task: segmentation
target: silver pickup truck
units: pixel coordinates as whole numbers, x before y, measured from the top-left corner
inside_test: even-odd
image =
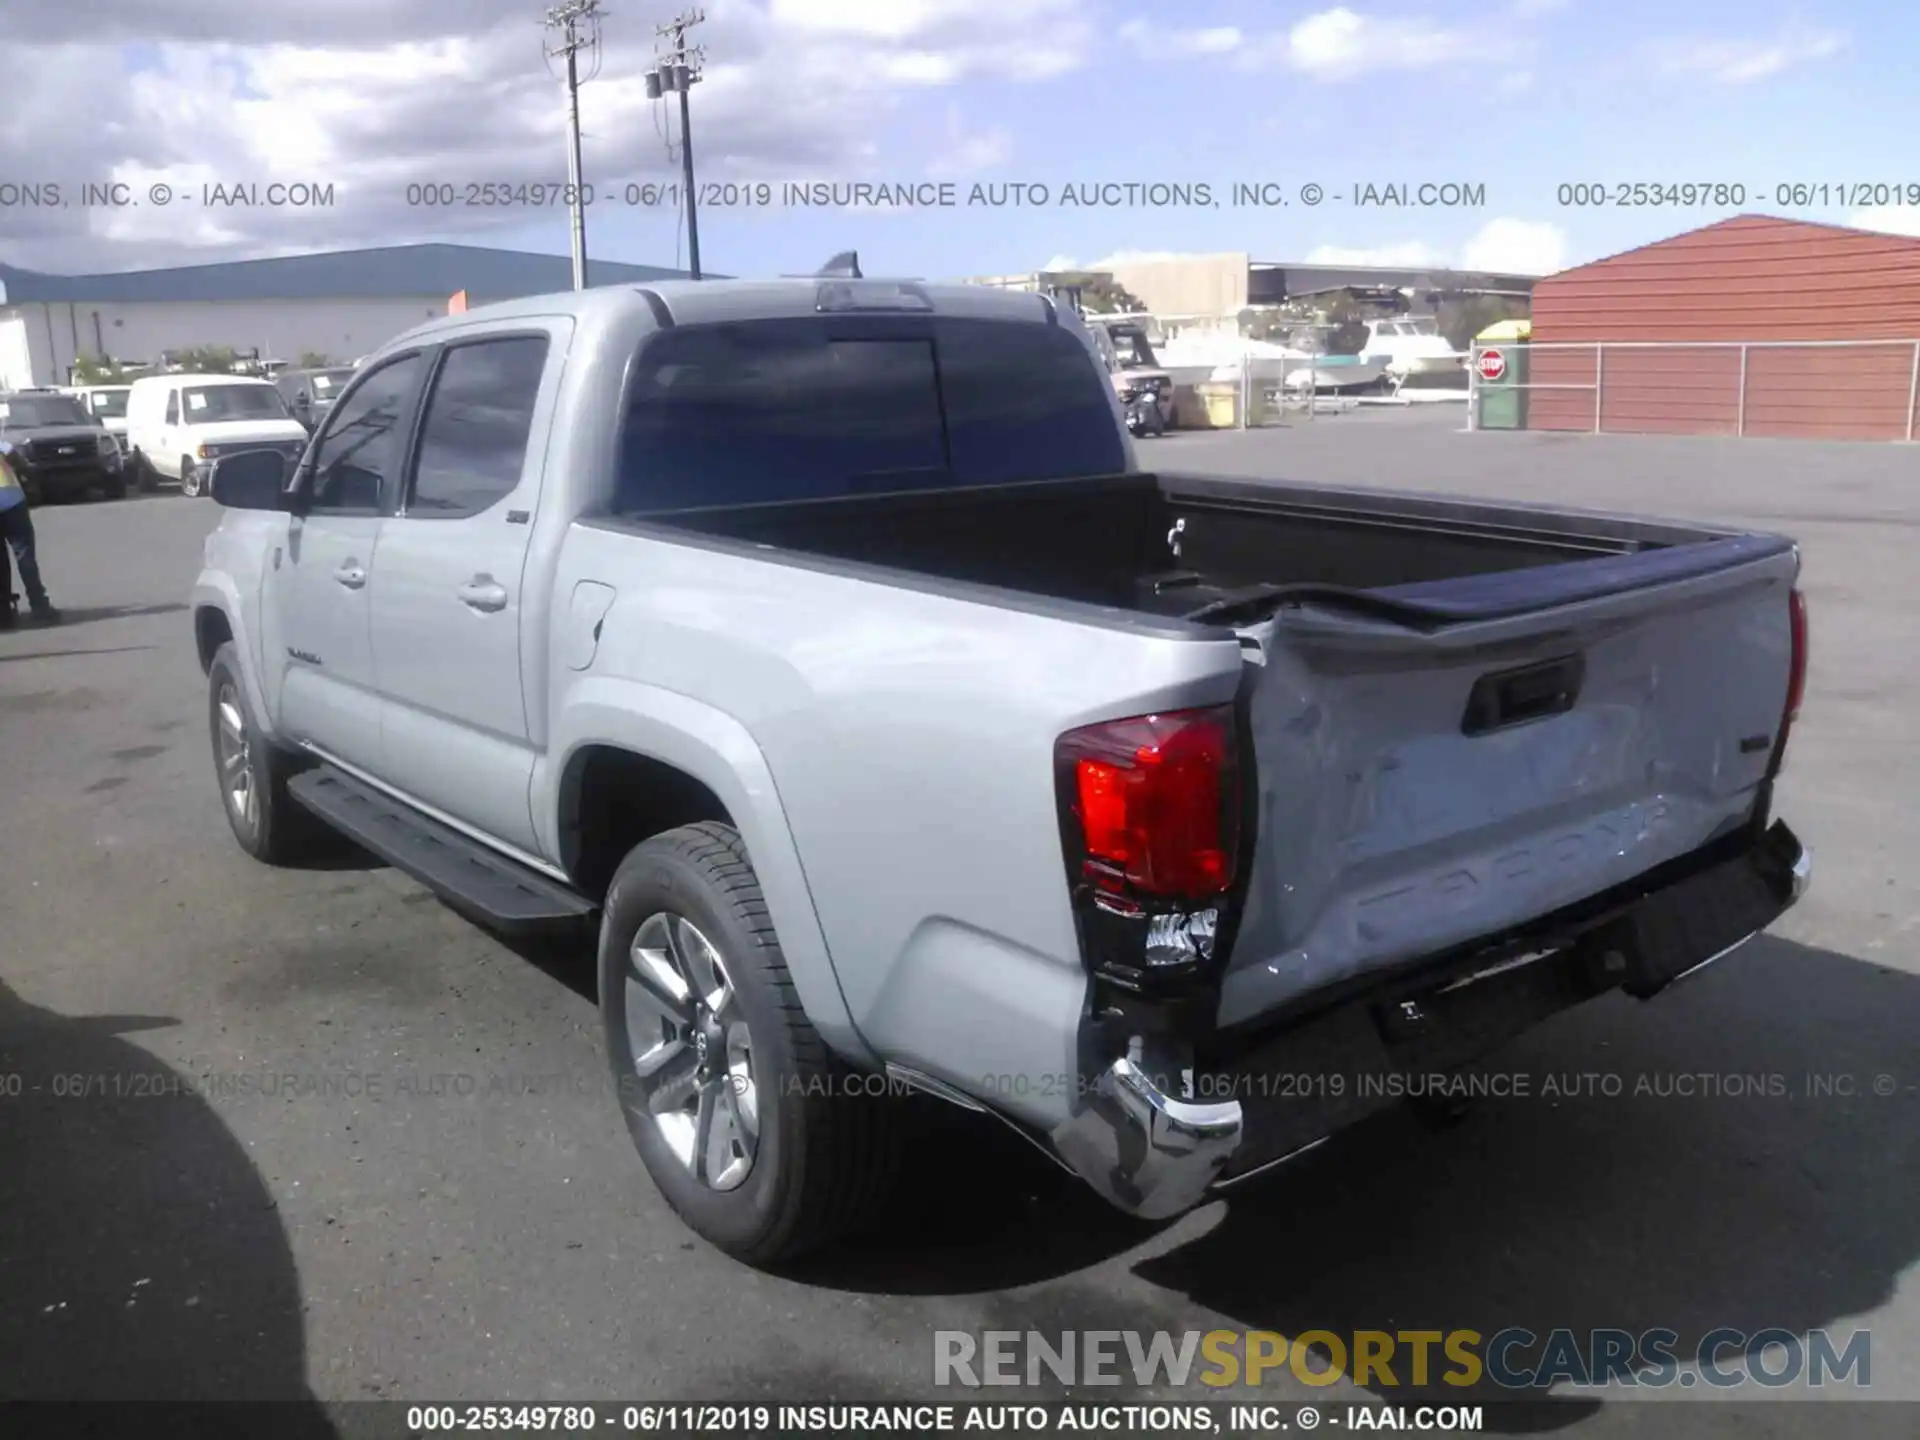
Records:
[[[604,1030],[626,1124],[653,1180],[692,1229],[748,1262],[769,1263],[835,1236],[883,1201],[895,1147],[928,1095],[1000,1118],[1126,1211],[1167,1218],[1405,1095],[1407,1077],[1454,1073],[1549,1014],[1614,988],[1647,998],[1773,923],[1808,883],[1809,855],[1771,808],[1808,654],[1796,548],[1785,538],[1584,513],[1142,472],[1081,323],[1039,296],[868,279],[626,285],[502,304],[430,322],[367,358],[296,465],[268,451],[219,462],[211,486],[225,508],[191,597],[219,782],[238,843],[273,864],[339,831],[499,930],[597,925]]]

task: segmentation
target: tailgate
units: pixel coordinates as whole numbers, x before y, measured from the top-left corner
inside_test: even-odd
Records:
[[[1300,603],[1240,632],[1251,661],[1247,720],[1258,769],[1255,844],[1247,903],[1222,993],[1221,1024],[1235,1025],[1323,990],[1509,929],[1613,887],[1739,826],[1751,813],[1784,712],[1791,665],[1790,596],[1799,556],[1785,539],[1745,536],[1373,593],[1405,607],[1413,622]]]

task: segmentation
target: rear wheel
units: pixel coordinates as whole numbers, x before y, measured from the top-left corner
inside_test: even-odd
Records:
[[[884,1204],[899,1164],[899,1104],[841,1066],[808,1020],[797,997],[741,837],[729,826],[703,822],[654,837],[632,850],[615,875],[602,915],[599,974],[604,1027],[617,1094],[632,1140],[657,1187],[685,1224],[718,1247],[750,1264],[771,1264],[819,1247],[872,1218]]]

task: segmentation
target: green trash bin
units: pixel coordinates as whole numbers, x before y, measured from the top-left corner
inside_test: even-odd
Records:
[[[1477,409],[1476,428],[1491,430],[1522,430],[1526,428],[1527,403],[1527,348],[1524,344],[1504,343],[1482,347],[1473,359],[1477,369]]]

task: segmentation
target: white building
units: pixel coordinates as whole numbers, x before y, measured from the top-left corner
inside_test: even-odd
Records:
[[[347,363],[428,318],[445,315],[457,294],[473,305],[571,289],[571,261],[564,257],[453,244],[421,244],[133,272],[70,276],[30,272],[0,265],[0,388],[67,383],[69,368],[82,357],[136,364],[158,363],[162,354],[200,347],[222,347],[296,365],[307,352]],[[593,285],[684,278],[682,271],[588,259],[588,281]]]

